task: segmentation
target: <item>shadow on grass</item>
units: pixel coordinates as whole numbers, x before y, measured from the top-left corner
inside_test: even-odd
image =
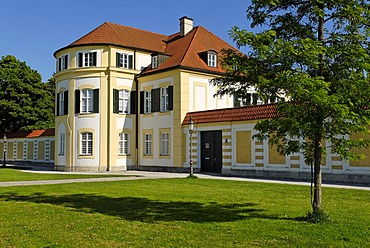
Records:
[[[50,204],[70,208],[80,212],[89,213],[98,213],[106,215],[114,216],[131,221],[153,222],[160,221],[188,221],[196,223],[213,222],[227,222],[255,218],[282,220],[296,220],[292,218],[282,218],[278,216],[268,215],[263,213],[263,209],[256,208],[257,204],[253,203],[231,204],[221,204],[213,202],[206,203],[179,201],[162,201],[136,197],[126,197],[114,198],[89,194],[81,194],[54,196],[38,193],[31,195],[20,195],[13,193],[0,195],[0,200],[7,201],[30,202],[44,204]]]

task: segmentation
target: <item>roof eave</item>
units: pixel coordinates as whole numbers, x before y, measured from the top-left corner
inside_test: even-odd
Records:
[[[220,76],[224,75],[224,72],[220,72],[209,70],[199,68],[195,68],[186,66],[176,65],[178,66],[174,66],[166,68],[156,70],[152,70],[141,74],[137,75],[137,77],[143,77],[151,75],[158,73],[164,72],[176,69],[180,69],[187,70],[204,73],[218,75],[216,76]]]

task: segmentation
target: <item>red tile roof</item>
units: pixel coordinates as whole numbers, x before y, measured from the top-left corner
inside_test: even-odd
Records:
[[[206,64],[206,62],[201,59],[200,54],[207,51],[212,50],[217,52],[219,56],[220,56],[223,49],[236,49],[221,39],[204,28],[200,26],[193,28],[185,37],[181,37],[179,33],[175,34],[169,39],[165,52],[165,54],[171,56],[165,62],[155,69],[150,68],[142,73],[142,75],[175,67],[180,66],[180,67],[198,70],[207,71],[220,74],[224,72],[219,62],[217,67],[211,67]]]
[[[28,131],[9,132],[3,133],[5,132],[0,133],[0,139],[2,139],[5,133],[7,137],[8,138],[10,139],[15,138],[29,138],[46,137],[55,136],[55,129],[53,128],[49,128],[51,129],[47,129]]]
[[[84,36],[72,43],[66,47],[70,47],[84,45],[89,45],[108,44],[122,46],[124,47],[141,49],[154,52],[163,52],[165,49],[165,42],[169,38],[165,35],[157,34],[155,33],[121,25],[108,22],[103,23],[103,24]]]
[[[232,108],[213,110],[195,112],[191,112],[187,113],[181,125],[188,125],[191,116],[195,124],[223,122],[254,120],[272,118],[276,115],[276,104],[267,104],[265,105],[254,105],[243,107]]]
[[[53,56],[58,52],[64,49],[77,46],[92,45],[115,45],[128,48],[160,53],[165,54],[170,56],[167,60],[156,69],[148,68],[141,73],[143,75],[177,67],[205,71],[219,74],[224,72],[218,62],[218,68],[209,67],[201,58],[199,54],[211,50],[216,51],[220,56],[222,49],[236,49],[201,26],[195,27],[186,35],[181,37],[179,32],[169,36],[120,25],[108,22],[106,22],[84,36],[67,46],[56,51]]]

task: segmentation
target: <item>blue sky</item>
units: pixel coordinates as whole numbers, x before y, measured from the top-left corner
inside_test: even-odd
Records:
[[[243,28],[249,28],[245,12],[251,1],[231,0],[227,1],[215,0],[187,0],[183,1],[165,0],[150,1],[144,0],[139,1],[109,0],[98,1],[94,0],[66,0],[62,1],[54,0],[0,0],[1,19],[0,26],[0,56],[10,54],[27,63],[32,69],[36,70],[42,75],[43,81],[47,81],[55,70],[55,60],[53,56],[54,51],[71,43],[107,21],[167,35],[179,32],[179,18],[185,15],[194,19],[194,26],[202,26],[234,46],[227,33],[234,25]]]

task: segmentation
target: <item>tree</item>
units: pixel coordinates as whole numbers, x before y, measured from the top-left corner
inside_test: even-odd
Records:
[[[36,71],[27,66],[25,62],[21,62],[13,56],[8,55],[1,58],[0,63],[0,130],[8,132],[21,131],[26,131],[36,129],[48,128],[54,126],[54,91],[49,87],[49,83],[42,83],[40,74]]]
[[[370,106],[370,81],[369,77],[370,63],[369,53],[370,15],[368,1],[359,0],[254,0],[247,10],[247,17],[251,22],[251,28],[259,27],[262,31],[255,34],[234,26],[229,33],[239,48],[247,48],[247,55],[231,50],[224,51],[222,63],[227,73],[220,79],[213,81],[219,88],[217,95],[232,94],[243,94],[247,88],[254,86],[261,98],[284,96],[289,101],[276,103],[276,116],[272,119],[260,121],[254,126],[259,133],[256,137],[261,140],[268,138],[270,144],[275,145],[280,153],[285,155],[295,152],[303,152],[307,164],[313,165],[314,173],[314,198],[312,203],[313,217],[322,213],[321,174],[321,160],[329,143],[332,152],[338,154],[345,159],[356,159],[364,156],[351,153],[351,149],[369,147],[369,142]],[[350,135],[356,133],[362,134],[364,138],[351,140]]]

